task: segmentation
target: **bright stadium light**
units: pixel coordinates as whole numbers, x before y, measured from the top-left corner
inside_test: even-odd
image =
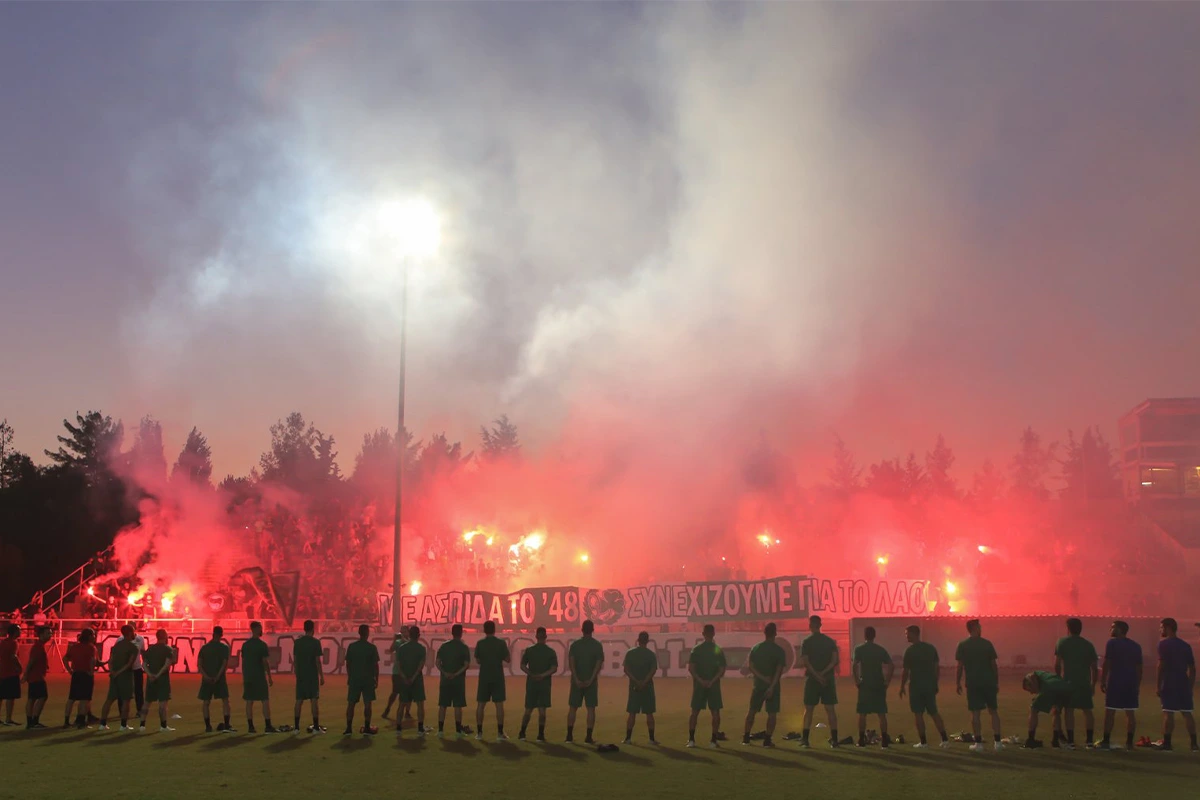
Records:
[[[396,249],[397,254],[406,258],[429,258],[436,254],[441,244],[441,217],[434,205],[423,196],[385,201],[377,207],[374,221],[379,234]]]

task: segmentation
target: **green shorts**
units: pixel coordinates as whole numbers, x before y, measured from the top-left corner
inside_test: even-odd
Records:
[[[887,691],[886,687],[859,686],[856,710],[859,715],[874,714],[887,714]]]
[[[357,703],[360,699],[364,702],[371,702],[375,700],[376,692],[374,682],[370,681],[361,681],[349,680],[347,686],[349,703]]]
[[[244,680],[243,687],[243,700],[254,702],[265,702],[269,701],[269,688],[265,679]]]
[[[646,687],[642,689],[629,689],[626,711],[630,714],[656,714],[656,698],[653,682]]]
[[[439,684],[438,706],[444,708],[452,707],[461,709],[467,705],[466,696],[466,684],[463,676],[455,679],[442,679]]]
[[[210,701],[214,699],[226,700],[230,697],[226,678],[223,675],[219,680],[212,682],[202,681],[199,688],[198,697],[201,701]]]
[[[134,683],[131,671],[123,674],[116,679],[110,679],[106,701],[116,701],[123,704],[133,699],[134,695]]]
[[[525,693],[525,709],[547,708],[551,707],[551,681],[548,677],[537,681],[527,678]]]
[[[578,708],[582,706],[589,708],[595,708],[598,704],[598,681],[593,681],[587,688],[581,688],[572,681],[569,695],[568,704],[569,708]]]
[[[1060,709],[1070,707],[1071,694],[1070,690],[1057,690],[1043,691],[1034,696],[1031,702],[1031,708],[1040,713],[1049,713],[1056,709]]]
[[[296,680],[295,693],[295,699],[299,701],[319,699],[320,687],[320,683],[319,676],[314,675],[310,676],[298,676]]]
[[[1094,707],[1094,697],[1092,688],[1090,683],[1080,687],[1073,684],[1067,700],[1067,708],[1085,710],[1092,710]]]
[[[723,706],[720,682],[718,681],[710,687],[705,687],[693,679],[693,689],[690,706],[693,711],[698,711],[706,708],[714,712],[720,711]]]
[[[781,686],[777,684],[769,698],[767,695],[768,685],[755,680],[750,699],[749,709],[751,713],[759,713],[765,707],[767,714],[775,714],[779,712],[781,707]]]
[[[426,693],[422,674],[418,676],[410,683],[399,682],[398,698],[400,703],[425,702],[426,698]]]
[[[171,700],[171,691],[169,674],[165,674],[156,680],[147,680],[144,697],[146,702],[163,702]]]
[[[974,712],[985,710],[996,710],[998,706],[998,686],[986,686],[980,687],[968,686],[966,691],[968,710]]]
[[[484,703],[491,702],[496,703],[503,703],[506,699],[506,688],[504,678],[496,679],[480,680],[477,687],[477,703]]]
[[[803,703],[805,707],[813,707],[819,705],[832,706],[838,703],[836,683],[832,678],[826,684],[822,684],[814,678],[807,678],[805,683]]]
[[[934,690],[914,690],[910,688],[909,693],[909,702],[910,710],[915,714],[938,714],[937,701],[937,692]]]

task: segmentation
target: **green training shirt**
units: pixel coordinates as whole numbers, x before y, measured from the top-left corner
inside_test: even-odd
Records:
[[[647,647],[637,646],[626,651],[622,666],[639,682],[644,681],[647,677],[651,677],[657,673],[658,667],[658,661],[656,652]]]
[[[885,684],[885,665],[892,664],[891,656],[885,648],[875,642],[864,642],[855,647],[852,656],[852,663],[858,664],[863,686],[874,688],[882,688]]]
[[[979,688],[998,688],[998,677],[995,666],[997,654],[991,642],[981,637],[969,637],[959,643],[956,652],[956,660],[962,664],[967,686]]]
[[[358,684],[368,684],[373,683],[376,677],[376,666],[380,660],[379,652],[376,646],[368,640],[359,639],[351,643],[346,649],[345,660],[346,671],[349,681]]]
[[[316,680],[319,674],[318,662],[323,661],[323,649],[319,640],[315,636],[305,635],[295,640],[293,650],[294,673],[297,680]]]
[[[909,687],[912,692],[932,692],[938,687],[939,656],[935,646],[927,642],[922,641],[910,645],[905,652],[903,659],[903,665],[909,674]]]
[[[243,643],[241,651],[241,669],[244,681],[249,682],[266,682],[266,667],[263,660],[269,656],[269,648],[261,638],[253,638]]]
[[[688,663],[694,666],[694,673],[697,678],[706,681],[715,679],[720,672],[727,664],[723,650],[714,642],[702,641],[691,650]]]
[[[576,674],[575,676],[582,680],[590,679],[594,673],[604,660],[604,653],[603,646],[593,637],[584,636],[571,643],[569,650],[569,658],[574,659]]]
[[[479,665],[479,681],[499,681],[505,678],[505,661],[511,657],[506,641],[494,636],[486,636],[476,644],[474,656]]]

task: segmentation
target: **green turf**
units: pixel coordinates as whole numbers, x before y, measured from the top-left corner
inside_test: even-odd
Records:
[[[1021,797],[1157,797],[1194,788],[1200,773],[1200,757],[1187,751],[1187,739],[1180,726],[1182,750],[1175,753],[1020,751],[974,755],[959,743],[950,751],[914,751],[910,746],[829,752],[825,730],[815,731],[813,750],[801,752],[781,734],[801,728],[800,681],[785,680],[777,751],[739,745],[750,684],[742,679],[725,681],[726,719],[722,727],[730,739],[722,750],[684,749],[690,687],[686,679],[661,680],[657,685],[659,750],[647,746],[644,726],[639,723],[633,746],[605,756],[583,745],[564,745],[566,682],[557,679],[546,745],[516,741],[521,703],[512,702],[506,730],[514,741],[496,744],[494,719],[489,709],[485,742],[421,739],[408,729],[399,743],[389,725],[374,739],[344,737],[344,677],[330,677],[324,689],[323,723],[331,732],[321,737],[306,735],[259,736],[203,734],[194,676],[173,677],[177,733],[161,735],[0,728],[0,798],[78,797],[83,785],[91,795],[130,798],[382,796],[417,790],[429,797],[558,797],[570,792],[606,797],[649,796],[654,798],[816,794],[826,797]],[[602,680],[597,738],[616,743],[624,736],[624,684],[619,678]],[[1006,735],[1023,735],[1028,698],[1013,679],[1006,679],[1001,702]],[[941,695],[942,711],[952,733],[968,725],[964,703],[951,690]],[[291,723],[292,680],[281,676],[273,689],[276,723]],[[892,692],[892,733],[914,740],[912,717]],[[53,681],[44,723],[60,725],[66,686],[62,679]],[[853,688],[844,679],[840,687],[844,713],[840,734],[853,733]],[[1148,708],[1139,715],[1140,732],[1158,739],[1161,717]],[[233,721],[240,731],[246,730],[242,702],[235,699]],[[510,697],[518,701],[524,686],[510,678]],[[102,699],[107,680],[99,675],[97,690]],[[240,678],[231,677],[231,690],[240,695]],[[1114,739],[1124,741],[1123,722],[1119,721]],[[582,715],[576,733],[582,738]]]

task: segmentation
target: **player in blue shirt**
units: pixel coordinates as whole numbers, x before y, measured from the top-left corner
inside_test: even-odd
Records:
[[[1193,691],[1195,679],[1195,661],[1191,646],[1177,636],[1178,624],[1174,618],[1164,618],[1160,626],[1159,660],[1157,672],[1157,691],[1162,703],[1164,718],[1163,741],[1158,749],[1173,750],[1171,740],[1175,724],[1175,713],[1181,713],[1191,740],[1192,751],[1199,751],[1193,712]]]
[[[1129,623],[1119,620],[1113,622],[1110,631],[1111,637],[1105,648],[1100,687],[1106,698],[1103,737],[1096,747],[1102,750],[1111,750],[1111,736],[1117,711],[1124,712],[1127,726],[1126,735],[1126,749],[1133,749],[1137,712],[1139,705],[1139,692],[1143,671],[1143,658],[1141,645],[1128,637]]]

